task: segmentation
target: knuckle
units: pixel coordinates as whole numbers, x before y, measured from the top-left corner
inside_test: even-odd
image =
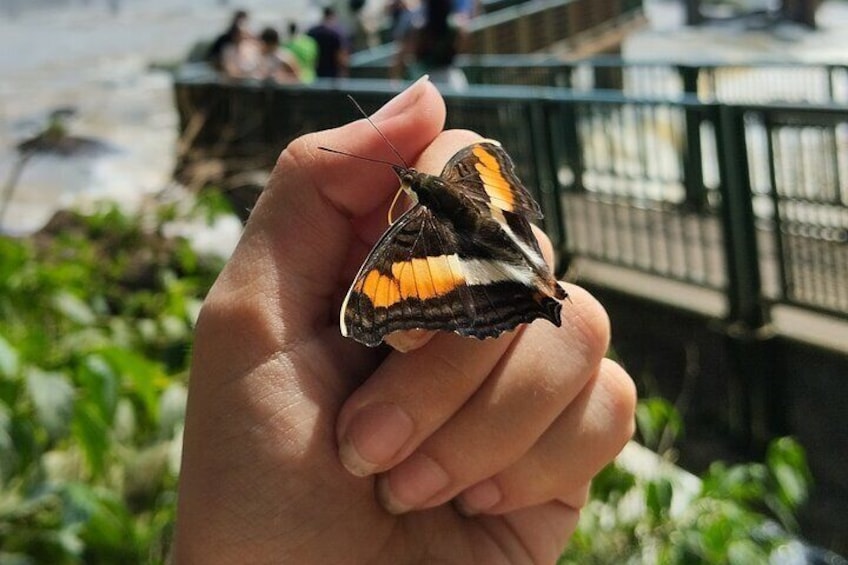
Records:
[[[609,346],[611,332],[610,327],[610,320],[608,314],[601,304],[587,291],[579,287],[569,285],[568,291],[575,306],[573,313],[569,318],[572,331],[577,334],[579,341],[578,345],[581,349],[587,363],[592,367],[596,367],[606,353]]]
[[[296,138],[290,142],[280,154],[277,161],[277,167],[285,167],[290,164],[301,164],[312,159],[314,154],[314,149],[318,144],[316,133],[309,133]]]
[[[637,398],[635,383],[626,371],[618,363],[605,358],[602,363],[601,372],[603,385],[606,390],[606,399],[609,422],[611,429],[610,437],[617,452],[629,441],[635,432],[635,413]]]

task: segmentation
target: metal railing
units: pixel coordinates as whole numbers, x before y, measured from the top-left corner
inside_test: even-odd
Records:
[[[763,267],[764,296],[770,300],[848,316],[848,209],[848,108],[740,107],[733,109],[733,120],[744,122],[751,198]]]
[[[848,64],[830,64],[769,62],[743,63],[704,62],[694,63],[673,63],[657,61],[627,61],[619,57],[594,57],[589,59],[569,64],[569,86],[583,90],[591,90],[599,88],[614,88],[633,96],[661,96],[665,97],[691,94],[706,102],[721,102],[738,104],[779,102],[788,103],[810,102],[815,103],[848,102]]]
[[[720,102],[742,104],[780,102],[789,103],[848,103],[848,64],[774,63],[729,64],[725,63],[676,63],[626,60],[619,57],[600,56],[576,61],[563,61],[547,54],[511,54],[507,55],[462,55],[456,60],[472,84],[496,85],[500,84],[563,87],[583,92],[589,92],[601,89],[618,90],[630,96],[670,98],[693,94],[704,102]],[[388,62],[363,63],[352,68],[352,76],[366,78],[385,78],[388,74]]]
[[[674,100],[634,99],[615,92],[575,93],[564,89],[493,86],[446,94],[449,127],[463,127],[500,140],[515,159],[520,177],[535,192],[546,214],[545,226],[566,266],[573,257],[588,257],[612,265],[725,293],[730,321],[756,328],[768,319],[768,304],[784,303],[848,318],[848,133],[848,109],[835,106],[751,106],[703,103],[690,96]],[[365,108],[375,108],[398,90],[390,82],[352,80],[301,87],[240,84],[236,87],[203,80],[177,82],[177,96],[185,127],[194,112],[204,112],[208,120],[196,135],[194,146],[212,148],[218,143],[225,154],[252,153],[263,147],[275,155],[288,141],[305,132],[335,126],[357,117],[344,95],[353,94]]]

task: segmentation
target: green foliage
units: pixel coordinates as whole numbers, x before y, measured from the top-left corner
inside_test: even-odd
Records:
[[[682,418],[675,408],[668,402],[660,398],[647,398],[638,403],[636,413],[637,426],[643,445],[659,453],[665,453],[676,440],[682,436],[683,430],[683,423]]]
[[[803,448],[791,438],[780,438],[770,443],[764,463],[752,463],[729,466],[716,461],[699,480],[676,469],[666,460],[660,460],[658,469],[633,472],[618,461],[607,466],[593,481],[590,502],[582,513],[578,529],[560,560],[560,564],[653,563],[673,564],[706,563],[747,564],[768,562],[770,553],[790,541],[790,534],[798,530],[793,514],[806,499],[811,478]],[[664,444],[662,438],[678,437],[682,432],[682,420],[671,405],[659,398],[642,400],[637,410],[637,423],[641,437],[650,445]]]
[[[0,238],[0,563],[70,563],[163,562],[174,515],[176,477],[192,329],[200,302],[223,264],[221,259],[198,256],[184,240],[162,238],[157,228],[145,229],[143,220],[125,215],[113,206],[89,216],[62,212],[40,233],[26,239]]]

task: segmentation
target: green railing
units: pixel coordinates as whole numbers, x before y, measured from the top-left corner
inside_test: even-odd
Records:
[[[728,321],[758,328],[768,320],[768,304],[784,303],[848,318],[848,109],[835,106],[750,106],[703,103],[691,96],[669,101],[629,98],[615,92],[578,93],[552,88],[493,86],[446,94],[449,127],[471,128],[486,136],[500,139],[516,161],[520,176],[537,195],[546,214],[545,225],[565,267],[576,256],[725,293]],[[194,148],[229,156],[267,151],[271,157],[296,135],[344,123],[358,117],[344,96],[351,93],[366,108],[376,108],[398,89],[387,81],[354,80],[303,87],[279,87],[257,84],[223,85],[211,80],[178,80],[177,97],[185,130],[197,111],[208,117],[196,134]]]
[[[720,63],[676,64],[667,62],[627,61],[619,57],[597,57],[576,61],[563,61],[546,54],[510,54],[506,55],[462,55],[457,62],[472,84],[499,84],[565,87],[586,92],[602,89],[618,90],[635,97],[675,97],[683,95],[694,95],[704,102],[751,103],[786,102],[848,103],[848,64],[767,63],[735,64]],[[388,62],[371,62],[352,67],[352,76],[366,78],[385,78],[388,73]]]

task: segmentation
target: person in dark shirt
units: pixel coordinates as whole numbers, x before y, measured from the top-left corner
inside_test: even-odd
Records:
[[[348,66],[348,47],[347,40],[337,21],[335,10],[329,6],[323,9],[323,20],[306,33],[315,40],[318,46],[318,56],[315,74],[319,77],[333,77],[347,76]]]
[[[399,48],[389,75],[395,79],[406,78],[411,80],[427,74],[434,83],[446,85],[459,90],[466,88],[468,83],[463,71],[454,65],[454,60],[457,54],[465,50],[468,34],[464,26],[465,20],[452,15],[452,0],[424,0],[420,17],[415,19],[405,32],[399,43]]]

